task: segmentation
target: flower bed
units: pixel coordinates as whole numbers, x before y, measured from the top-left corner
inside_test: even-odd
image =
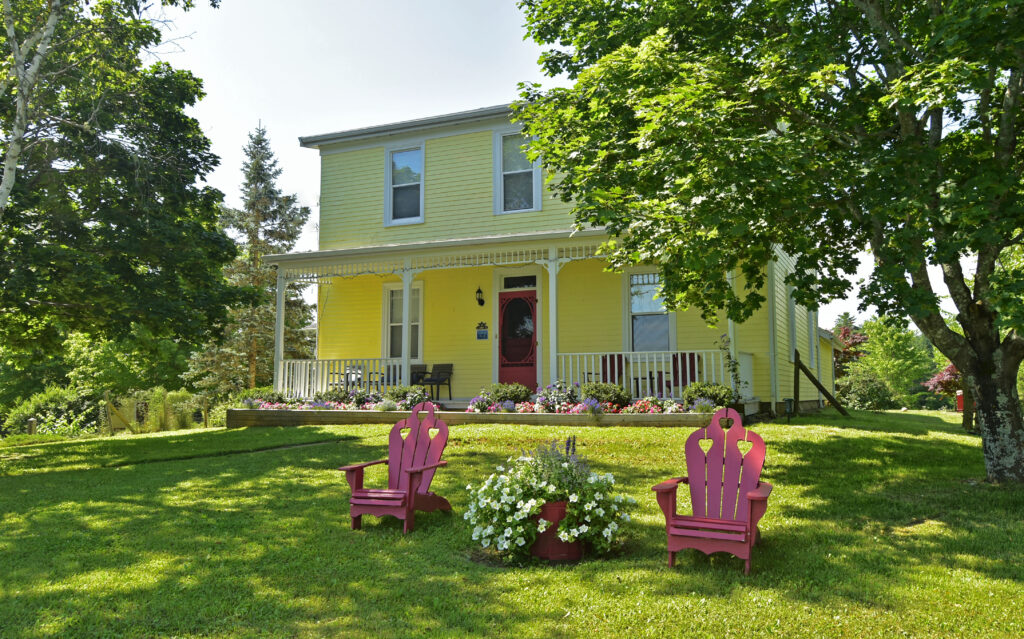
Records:
[[[535,397],[530,401],[518,402],[508,401],[495,401],[490,392],[483,392],[471,400],[466,411],[480,413],[521,413],[589,414],[594,415],[607,413],[614,414],[634,414],[713,413],[716,409],[715,401],[705,398],[698,398],[688,405],[666,398],[647,397],[628,403],[614,403],[587,396],[586,386],[581,391],[579,384],[569,385],[558,381],[545,387],[538,388]]]

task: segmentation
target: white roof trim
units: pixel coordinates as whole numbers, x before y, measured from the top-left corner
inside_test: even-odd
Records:
[[[289,264],[295,262],[307,262],[330,261],[354,257],[378,254],[386,254],[411,251],[496,244],[496,243],[583,238],[608,235],[604,229],[588,229],[580,231],[552,231],[524,234],[512,234],[411,243],[382,245],[353,248],[266,255],[263,259],[266,264]]]
[[[416,132],[434,128],[470,123],[503,116],[507,119],[511,114],[511,104],[503,104],[471,110],[392,123],[322,134],[300,137],[299,142],[300,146],[308,148],[320,148],[321,146],[344,142]]]

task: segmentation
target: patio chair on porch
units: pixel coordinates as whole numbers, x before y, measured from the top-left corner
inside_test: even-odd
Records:
[[[453,374],[453,363],[447,363],[443,364],[434,364],[430,372],[424,376],[419,383],[431,389],[431,399],[440,399],[440,386],[448,386],[449,401],[452,399],[451,384],[451,378]]]
[[[601,377],[600,381],[608,383],[615,383],[621,386],[625,375],[625,358],[621,353],[614,355],[601,355]]]
[[[423,364],[410,364],[410,385],[419,385],[423,383],[423,379],[427,376],[427,365]]]

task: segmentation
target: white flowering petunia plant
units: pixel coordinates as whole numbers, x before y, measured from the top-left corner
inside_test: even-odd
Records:
[[[583,542],[593,552],[601,554],[611,549],[624,523],[630,520],[627,510],[637,502],[631,498],[613,494],[615,480],[611,473],[601,474],[591,472],[586,462],[575,454],[575,438],[570,438],[566,443],[564,452],[555,442],[507,460],[507,465],[501,466],[478,487],[466,486],[471,494],[469,507],[464,516],[474,528],[471,536],[485,548],[493,548],[510,560],[525,558],[538,534],[545,531],[552,523],[542,519],[535,520],[545,502],[567,501],[566,517],[559,523],[558,537],[565,542]]]

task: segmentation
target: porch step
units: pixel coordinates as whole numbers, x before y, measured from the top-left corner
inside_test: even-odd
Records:
[[[455,399],[453,400],[440,400],[435,402],[435,404],[440,405],[442,409],[448,411],[465,411],[469,405],[469,400],[465,399]]]

